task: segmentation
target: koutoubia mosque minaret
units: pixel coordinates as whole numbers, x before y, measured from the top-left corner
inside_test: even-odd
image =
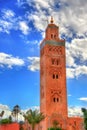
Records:
[[[67,118],[67,98],[66,81],[66,66],[65,49],[65,40],[59,38],[59,27],[55,25],[52,17],[51,16],[51,20],[46,29],[45,35],[45,39],[42,42],[40,46],[40,81],[40,90],[41,94],[40,103],[40,108],[41,112],[43,112],[45,116],[46,114],[46,118],[44,121],[43,125],[44,129],[52,126],[52,123],[56,120],[61,124],[59,125],[63,127],[63,120],[64,122]],[[65,124],[64,127],[65,129]]]
[[[50,22],[48,25],[45,32],[45,37],[43,41],[41,42],[40,47],[40,111],[45,115],[45,119],[41,122],[41,130],[46,130],[51,127],[53,127],[54,122],[58,122],[58,127],[59,125],[62,129],[63,130],[74,130],[74,126],[76,129],[78,124],[77,121],[79,119],[75,118],[68,118],[67,105],[67,97],[66,78],[66,59],[65,44],[65,40],[59,38],[59,28],[56,24],[55,26],[53,18],[52,16]],[[79,123],[82,121],[78,121]],[[73,125],[74,123],[75,125],[75,126]],[[78,130],[80,130],[79,127]]]

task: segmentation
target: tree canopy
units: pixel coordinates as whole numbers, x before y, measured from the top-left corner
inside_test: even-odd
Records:
[[[15,120],[18,121],[18,113],[20,113],[20,109],[19,105],[15,105],[17,106],[14,106],[12,111],[12,115],[15,116]]]
[[[45,118],[44,115],[37,110],[31,111],[33,110],[28,110],[24,116],[25,120],[26,118],[29,123],[30,125],[31,123],[32,129],[33,130],[34,130],[36,124],[40,123],[40,121],[41,121]]]
[[[82,110],[84,119],[84,124],[85,130],[87,130],[87,109],[83,108],[80,110]]]

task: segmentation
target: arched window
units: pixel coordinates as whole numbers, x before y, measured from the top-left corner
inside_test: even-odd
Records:
[[[54,79],[58,79],[59,78],[58,74],[53,74],[52,77]]]
[[[59,102],[59,98],[57,98],[57,102]]]
[[[58,74],[56,74],[56,79],[58,79]]]
[[[52,59],[52,64],[55,64],[55,59]]]
[[[55,79],[55,74],[53,74],[53,79]]]
[[[54,96],[53,101],[56,102],[56,98]]]
[[[51,60],[52,65],[59,65],[60,63],[59,59],[53,58]]]
[[[53,102],[59,102],[59,98],[57,97],[53,97]]]
[[[51,34],[51,38],[53,39],[53,34]]]
[[[54,35],[54,38],[56,38],[56,35]]]
[[[59,63],[58,59],[56,62],[57,66]]]
[[[56,103],[60,102],[60,95],[59,97],[58,93],[54,93],[56,94],[53,94],[52,98],[52,102]]]

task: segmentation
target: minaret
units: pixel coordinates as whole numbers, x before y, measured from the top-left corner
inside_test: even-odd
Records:
[[[55,26],[53,18],[52,16],[50,22],[48,25],[45,32],[45,37],[40,46],[40,111],[46,116],[45,120],[41,123],[42,130],[47,130],[47,128],[52,127],[55,120],[56,121],[57,121],[62,128],[62,129],[66,130],[66,120],[68,115],[67,112],[67,100],[66,75],[66,66],[65,49],[65,40],[59,38],[59,28],[56,24]]]

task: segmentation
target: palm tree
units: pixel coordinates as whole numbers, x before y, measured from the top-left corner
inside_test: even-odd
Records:
[[[0,122],[5,112],[3,111],[1,111],[0,116]]]
[[[3,110],[0,114],[0,124],[1,126],[1,121],[3,116],[5,112]]]
[[[84,124],[85,130],[87,130],[87,109],[83,108],[80,110],[82,110],[84,119]]]
[[[35,125],[38,124],[45,118],[44,115],[37,110],[31,111],[33,110],[28,110],[24,116],[24,117],[29,123],[30,125],[31,123],[32,129],[33,130],[35,129]]]
[[[11,114],[8,118],[10,123],[12,123],[12,117]]]
[[[4,113],[4,112],[3,110],[0,114],[0,117],[3,117]]]
[[[15,121],[18,121],[18,113],[20,113],[20,109],[19,105],[15,105],[17,106],[14,106],[12,111],[12,115],[15,116]]]

